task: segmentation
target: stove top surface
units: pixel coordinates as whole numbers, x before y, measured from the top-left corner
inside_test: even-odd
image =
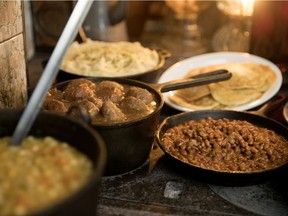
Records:
[[[172,215],[203,215],[207,216],[224,215],[242,216],[265,215],[281,216],[288,215],[288,191],[286,186],[280,182],[264,182],[256,185],[231,187],[205,183],[205,181],[199,179],[187,170],[180,168],[157,147],[151,151],[150,158],[147,162],[137,169],[121,175],[102,177],[97,214],[105,216],[116,215],[137,215],[142,216],[149,215],[153,216]]]

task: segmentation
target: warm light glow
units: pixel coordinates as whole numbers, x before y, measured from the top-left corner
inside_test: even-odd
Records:
[[[219,9],[220,9],[226,13],[227,15],[236,16],[252,16],[254,7],[254,1],[256,0],[228,0],[224,1],[219,1],[217,4]]]
[[[253,13],[254,4],[254,0],[241,0],[242,4],[241,5],[242,10],[241,13],[242,16],[251,16]]]

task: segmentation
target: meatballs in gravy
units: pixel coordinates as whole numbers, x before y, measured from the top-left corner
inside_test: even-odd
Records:
[[[68,112],[71,107],[79,106],[89,114],[93,124],[100,124],[121,123],[138,119],[150,114],[156,109],[157,103],[153,94],[146,89],[109,80],[94,82],[88,79],[81,78],[69,81],[67,85],[63,87],[55,87],[50,90],[44,103],[43,109],[47,111],[62,113]]]

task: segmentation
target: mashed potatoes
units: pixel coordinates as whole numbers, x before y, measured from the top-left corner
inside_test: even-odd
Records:
[[[79,44],[77,41],[73,43],[65,55],[60,68],[65,71],[79,75],[97,77],[118,77],[132,75],[142,73],[151,70],[156,67],[159,62],[159,56],[157,51],[146,48],[137,42],[132,43],[123,41],[119,42],[105,42],[88,40],[87,42]]]

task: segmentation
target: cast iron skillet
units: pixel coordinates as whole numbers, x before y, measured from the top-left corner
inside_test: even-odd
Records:
[[[147,71],[142,73],[124,76],[119,77],[119,78],[132,79],[144,82],[151,83],[157,83],[158,80],[160,75],[161,69],[165,63],[166,58],[170,57],[170,53],[168,51],[161,49],[157,49],[159,50],[156,50],[159,56],[159,61],[157,65],[153,68]],[[87,78],[96,77],[94,76],[86,76],[78,74],[72,73],[74,72],[67,71],[60,69],[58,75],[57,73],[56,82],[61,82],[73,79],[82,78]],[[46,65],[48,61],[45,61],[41,64]]]
[[[100,188],[100,180],[104,170],[106,162],[106,149],[102,138],[99,133],[81,122],[68,117],[46,112],[40,112],[37,117],[29,133],[31,135],[38,137],[50,136],[68,143],[79,151],[85,154],[92,161],[94,166],[92,175],[89,181],[78,191],[64,200],[52,206],[34,213],[33,216],[52,216],[69,215],[73,216],[86,215],[95,215],[98,197],[98,192]],[[8,108],[0,109],[0,137],[11,136],[21,116],[23,110]]]
[[[154,95],[157,106],[156,110],[150,114],[139,119],[121,123],[112,123],[102,124],[93,123],[89,124],[100,133],[104,140],[107,147],[107,164],[105,170],[105,175],[118,175],[132,170],[140,166],[147,160],[154,140],[155,132],[157,129],[159,122],[161,110],[164,104],[164,99],[162,93],[173,90],[188,87],[207,84],[208,83],[226,80],[231,78],[231,73],[226,70],[217,70],[219,71],[212,72],[213,76],[209,73],[198,75],[192,79],[177,80],[165,83],[149,84],[135,80],[115,78],[86,78],[93,82],[99,82],[105,80],[114,81],[123,84],[140,87],[146,89]],[[60,90],[64,90],[71,80],[69,81],[62,82],[53,86]]]
[[[184,169],[181,171],[192,174],[192,176],[208,183],[224,185],[245,185],[254,184],[268,180],[284,173],[287,168],[288,160],[283,164],[274,169],[264,170],[265,171],[249,172],[242,171],[236,172],[224,172],[207,169],[196,166],[180,160],[169,153],[161,143],[161,139],[166,131],[172,127],[181,124],[190,120],[196,120],[203,119],[207,117],[211,117],[215,119],[226,118],[236,120],[245,120],[257,126],[263,127],[275,131],[279,135],[288,140],[288,128],[276,121],[265,116],[265,114],[281,104],[287,99],[284,95],[280,95],[277,100],[266,104],[263,107],[256,111],[247,111],[245,112],[229,110],[205,110],[185,112],[166,117],[160,125],[156,133],[156,140],[158,145],[173,162],[178,169]]]

